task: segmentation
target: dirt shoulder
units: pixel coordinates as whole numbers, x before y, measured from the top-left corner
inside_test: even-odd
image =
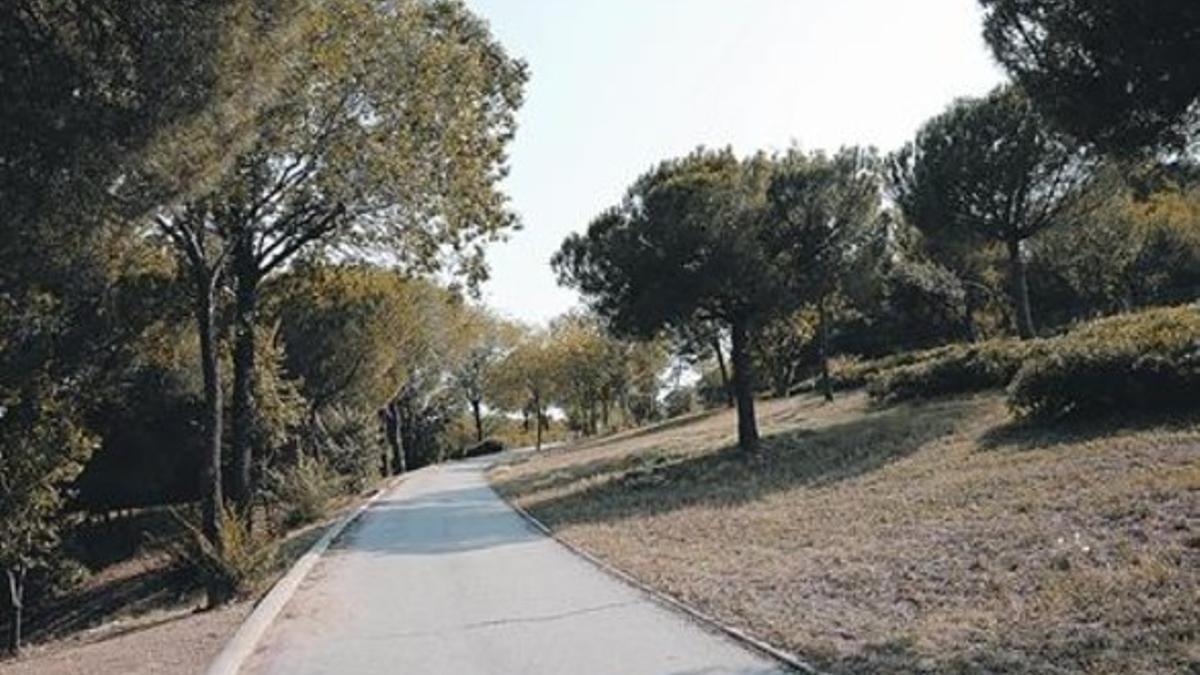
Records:
[[[205,669],[252,608],[253,602],[243,602],[210,612],[198,612],[188,607],[150,612],[133,619],[121,620],[67,639],[30,648],[20,660],[0,662],[0,675],[103,675],[107,674],[138,675],[195,675]]]
[[[810,397],[763,402],[759,417],[766,436],[764,460],[746,460],[733,449],[733,416],[726,412],[524,458],[491,473],[495,487],[548,524],[558,534],[676,597],[837,673],[1179,673],[1200,670],[1200,427],[1192,422],[1050,431],[1011,425],[1001,397],[990,395],[876,409],[857,393],[828,406]]]
[[[204,671],[254,607],[255,600],[247,599],[213,611],[202,611],[202,593],[186,580],[180,581],[168,555],[150,551],[116,563],[91,576],[82,586],[54,604],[38,624],[38,633],[49,636],[26,648],[19,659],[0,659],[0,675],[195,675]],[[291,531],[280,541],[274,577],[263,582],[263,592],[324,534],[328,527],[358,505],[365,496],[339,498],[330,505],[329,515],[318,522]]]

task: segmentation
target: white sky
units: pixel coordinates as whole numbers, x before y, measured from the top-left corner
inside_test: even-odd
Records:
[[[505,185],[525,228],[488,252],[493,276],[484,289],[487,302],[512,318],[542,322],[578,303],[575,293],[557,286],[548,261],[570,231],[583,231],[593,216],[618,201],[631,181],[659,160],[687,153],[701,144],[713,147],[732,145],[739,154],[786,148],[794,142],[811,149],[863,143],[889,151],[910,138],[922,121],[942,110],[954,97],[983,94],[1004,78],[981,41],[981,14],[977,0],[468,0],[468,4],[487,20],[511,54],[529,62],[531,74],[517,138],[511,150],[511,174]]]

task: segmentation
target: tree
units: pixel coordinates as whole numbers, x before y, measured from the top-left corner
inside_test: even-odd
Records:
[[[549,337],[544,331],[528,330],[516,345],[499,364],[496,373],[496,400],[501,409],[518,410],[527,416],[532,415],[535,431],[535,449],[540,450],[547,421],[547,409],[553,396],[558,368],[557,353],[550,343]]]
[[[765,245],[777,259],[774,264],[787,271],[787,284],[794,298],[801,298],[811,303],[817,311],[817,337],[823,395],[828,401],[833,399],[828,363],[830,353],[828,299],[837,289],[856,249],[862,246],[877,218],[881,198],[877,159],[874,151],[847,147],[831,157],[819,152],[810,155],[794,149],[777,160],[767,192],[771,227],[764,229]]]
[[[983,99],[962,99],[921,127],[916,139],[891,157],[891,190],[906,219],[930,239],[971,239],[999,242],[1007,253],[1016,330],[1023,339],[1035,335],[1027,276],[1028,250],[1024,242],[1048,228],[1086,214],[1088,189],[1096,161],[1070,140],[1048,128],[1023,95],[1014,88],[999,88]]]
[[[320,246],[384,257],[413,272],[433,272],[449,262],[472,282],[485,275],[482,243],[494,239],[515,222],[496,186],[505,173],[505,149],[515,130],[515,111],[520,105],[525,72],[523,64],[508,57],[484,24],[459,3],[413,0],[386,9],[369,0],[335,0],[316,11],[305,46],[288,56],[291,64],[275,104],[265,107],[254,121],[258,133],[252,147],[237,158],[236,170],[212,197],[220,204],[219,225],[229,244],[234,287],[233,398],[231,449],[234,465],[233,498],[245,507],[251,496],[254,354],[260,283],[288,263],[297,254]]]
[[[12,617],[8,648],[14,655],[21,650],[23,613],[26,583],[30,572],[54,566],[61,556],[59,542],[62,526],[65,521],[63,487],[78,474],[92,449],[92,442],[55,386],[42,382],[37,391],[26,390],[20,397],[13,397],[14,392],[0,389],[0,566],[4,571]]]
[[[1010,72],[1043,112],[1080,140],[1122,157],[1146,150],[1180,150],[1195,142],[1200,125],[1200,70],[1196,66],[1196,54],[1200,53],[1200,5],[1190,0],[1158,0],[1150,4],[1124,0],[980,0],[985,10],[984,36],[998,60]]]
[[[649,338],[661,330],[706,321],[718,322],[731,336],[734,393],[737,404],[739,446],[748,453],[758,450],[758,433],[754,410],[754,376],[750,348],[756,329],[773,314],[785,294],[760,237],[770,163],[762,155],[740,162],[731,151],[698,150],[687,157],[662,163],[635,181],[621,204],[593,220],[586,234],[569,236],[552,261],[561,282],[582,292],[596,312],[620,334]]]
[[[756,342],[755,357],[769,381],[773,395],[777,397],[785,397],[796,382],[807,357],[810,357],[820,323],[815,309],[810,307],[777,317],[763,327]]]
[[[494,392],[497,367],[518,337],[516,327],[501,320],[482,307],[462,307],[456,333],[462,343],[460,357],[453,373],[456,384],[471,410],[476,442],[482,442],[485,436],[483,409],[485,402]]]

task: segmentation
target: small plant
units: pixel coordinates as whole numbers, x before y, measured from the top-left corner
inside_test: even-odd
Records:
[[[228,598],[246,595],[255,592],[274,570],[278,548],[277,542],[264,532],[255,534],[246,522],[233,509],[226,507],[223,511],[219,541],[215,543],[206,537],[195,519],[175,513],[184,531],[181,537],[167,546],[178,566],[188,571],[206,587],[218,589],[215,597]]]
[[[294,465],[281,470],[277,469],[269,471],[267,475],[267,491],[273,501],[281,505],[284,510],[281,525],[286,529],[316,521],[324,516],[330,499],[341,492],[342,482],[323,460],[302,455]]]

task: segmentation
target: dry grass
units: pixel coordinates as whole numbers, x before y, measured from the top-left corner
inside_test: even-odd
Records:
[[[827,406],[810,397],[763,402],[759,419],[767,437],[764,459],[747,461],[732,448],[733,416],[724,411],[665,428],[632,433],[525,458],[492,473],[495,485],[564,536],[642,579],[727,621],[804,655],[831,672],[844,673],[1200,673],[1200,425],[1184,422],[1048,431],[1010,426],[1001,397],[988,395],[879,409],[858,393]]]

